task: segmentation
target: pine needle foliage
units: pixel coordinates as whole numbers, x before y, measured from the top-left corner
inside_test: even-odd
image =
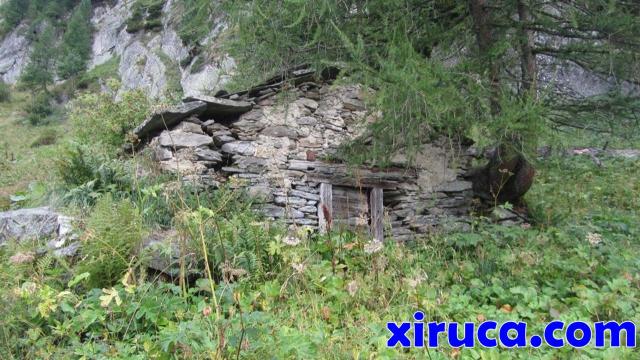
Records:
[[[231,10],[235,32],[230,47],[232,54],[241,58],[238,84],[245,86],[268,74],[302,64],[310,64],[319,70],[329,66],[339,66],[349,78],[374,89],[377,93],[369,100],[373,108],[382,110],[382,118],[371,126],[369,135],[344,148],[342,157],[348,161],[384,166],[396,150],[405,149],[410,154],[415,153],[423,142],[442,133],[463,134],[473,121],[486,122],[487,112],[483,100],[485,89],[477,79],[445,67],[429,57],[434,48],[440,41],[449,41],[457,35],[464,38],[465,30],[463,26],[428,20],[450,13],[464,12],[464,7],[456,5],[450,7],[444,2],[424,2],[408,0],[376,1],[350,1],[322,0],[318,1],[250,1],[243,8],[235,4]]]
[[[600,113],[597,118],[576,110],[568,95],[551,88],[536,88],[537,67],[526,62],[543,55],[558,63],[571,62],[622,85],[607,98],[619,98],[630,85],[623,80],[637,81],[640,6],[628,1],[549,2],[532,0],[461,1],[453,0],[420,1],[416,0],[254,0],[227,2],[227,11],[231,14],[232,34],[229,50],[240,66],[234,85],[244,88],[283,70],[307,63],[319,70],[338,65],[347,81],[356,81],[376,90],[370,101],[373,109],[381,111],[382,117],[374,122],[367,137],[358,140],[344,151],[343,157],[354,162],[384,165],[396,150],[403,149],[409,154],[417,152],[421,143],[439,134],[473,137],[476,142],[513,145],[518,152],[527,152],[534,148],[541,131],[545,131],[568,118],[571,126],[591,127],[591,123],[608,118],[627,125],[638,115],[634,99],[625,102],[632,108],[613,106],[588,107]],[[479,4],[480,13],[474,13],[474,4]],[[518,16],[523,8],[528,14]]]

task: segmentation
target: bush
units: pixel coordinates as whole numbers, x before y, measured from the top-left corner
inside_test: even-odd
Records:
[[[144,235],[141,215],[134,205],[128,200],[114,200],[111,194],[106,194],[99,199],[91,215],[88,220],[82,250],[83,257],[77,268],[79,273],[90,272],[89,283],[91,287],[108,287],[118,282],[130,266],[135,266],[134,252],[138,250]]]
[[[9,85],[0,80],[0,103],[3,102],[9,102],[11,99],[11,91]]]
[[[54,112],[54,108],[51,103],[52,100],[49,94],[43,93],[34,96],[32,103],[28,106],[26,110],[27,114],[27,119],[31,125],[37,126],[42,125],[48,123],[49,118]]]
[[[131,180],[127,175],[121,162],[110,158],[107,154],[99,152],[97,148],[84,145],[75,145],[62,151],[61,155],[56,162],[56,171],[58,176],[62,181],[62,189],[65,193],[63,198],[66,202],[83,206],[91,206],[100,195],[108,192],[119,197],[128,194],[131,189]]]
[[[87,144],[102,144],[108,147],[107,151],[113,154],[125,143],[127,133],[143,121],[150,112],[150,104],[148,99],[142,91],[136,90],[123,94],[122,99],[116,102],[110,94],[84,94],[74,101],[70,114],[70,118],[75,130],[75,136],[79,142]]]
[[[126,31],[130,33],[135,33],[143,29],[152,30],[160,29],[162,26],[161,18],[162,14],[162,9],[164,5],[164,1],[160,0],[136,0],[132,7],[132,13],[126,24],[127,24]]]

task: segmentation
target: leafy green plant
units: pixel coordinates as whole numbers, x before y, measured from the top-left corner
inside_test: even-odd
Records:
[[[32,102],[28,106],[26,110],[27,114],[27,119],[30,124],[34,126],[47,124],[49,121],[49,117],[54,114],[54,106],[51,104],[53,100],[49,94],[44,92],[38,94],[34,96]]]
[[[119,281],[129,268],[134,267],[137,263],[134,253],[138,250],[145,232],[139,210],[129,200],[114,200],[110,194],[104,194],[97,202],[90,217],[88,218],[82,246],[82,259],[78,264],[78,273],[87,272],[91,274],[89,280],[90,286],[99,287],[111,286]]]
[[[97,94],[83,94],[74,101],[69,117],[74,126],[76,137],[81,143],[106,145],[111,153],[115,153],[127,141],[126,136],[130,130],[141,123],[150,112],[150,101],[142,91],[131,91],[124,94],[119,101],[115,101],[111,95],[103,93]]]
[[[56,162],[56,172],[62,183],[63,197],[67,202],[84,206],[91,206],[102,194],[109,193],[122,198],[131,191],[132,181],[122,164],[116,160],[112,159],[105,153],[100,151],[95,147],[75,144],[68,147],[62,152]]]

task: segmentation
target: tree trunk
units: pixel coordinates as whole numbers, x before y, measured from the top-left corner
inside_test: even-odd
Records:
[[[487,0],[469,0],[470,11],[473,21],[480,57],[486,60],[488,64],[489,77],[491,94],[490,99],[492,114],[496,115],[500,113],[499,94],[500,90],[499,69],[497,62],[492,56],[490,52],[494,44],[494,40],[490,23],[490,14],[487,5]]]
[[[525,96],[530,95],[534,100],[537,96],[537,71],[536,56],[533,52],[533,34],[528,28],[528,26],[531,22],[531,16],[529,6],[525,0],[518,0],[517,4],[517,8],[520,25],[519,38],[520,36],[520,45],[521,59],[520,63],[521,67],[521,77],[520,96]]]

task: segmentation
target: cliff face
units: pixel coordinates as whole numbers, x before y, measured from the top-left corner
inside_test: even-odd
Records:
[[[91,22],[94,28],[91,60],[89,66],[90,70],[115,58],[119,60],[118,71],[122,86],[121,90],[134,89],[142,89],[151,97],[158,98],[166,94],[167,90],[181,88],[185,96],[209,94],[218,90],[229,78],[235,66],[234,60],[225,54],[190,56],[189,49],[181,40],[176,31],[176,20],[177,16],[173,0],[166,1],[162,10],[161,28],[157,30],[141,30],[135,33],[127,33],[127,21],[132,14],[133,1],[119,0],[112,3],[103,3],[93,9]],[[0,77],[5,83],[15,84],[29,59],[30,43],[25,34],[26,26],[20,26],[4,37],[0,43]],[[211,21],[209,34],[202,41],[202,45],[210,49],[218,47],[220,36],[227,26],[219,16]]]

